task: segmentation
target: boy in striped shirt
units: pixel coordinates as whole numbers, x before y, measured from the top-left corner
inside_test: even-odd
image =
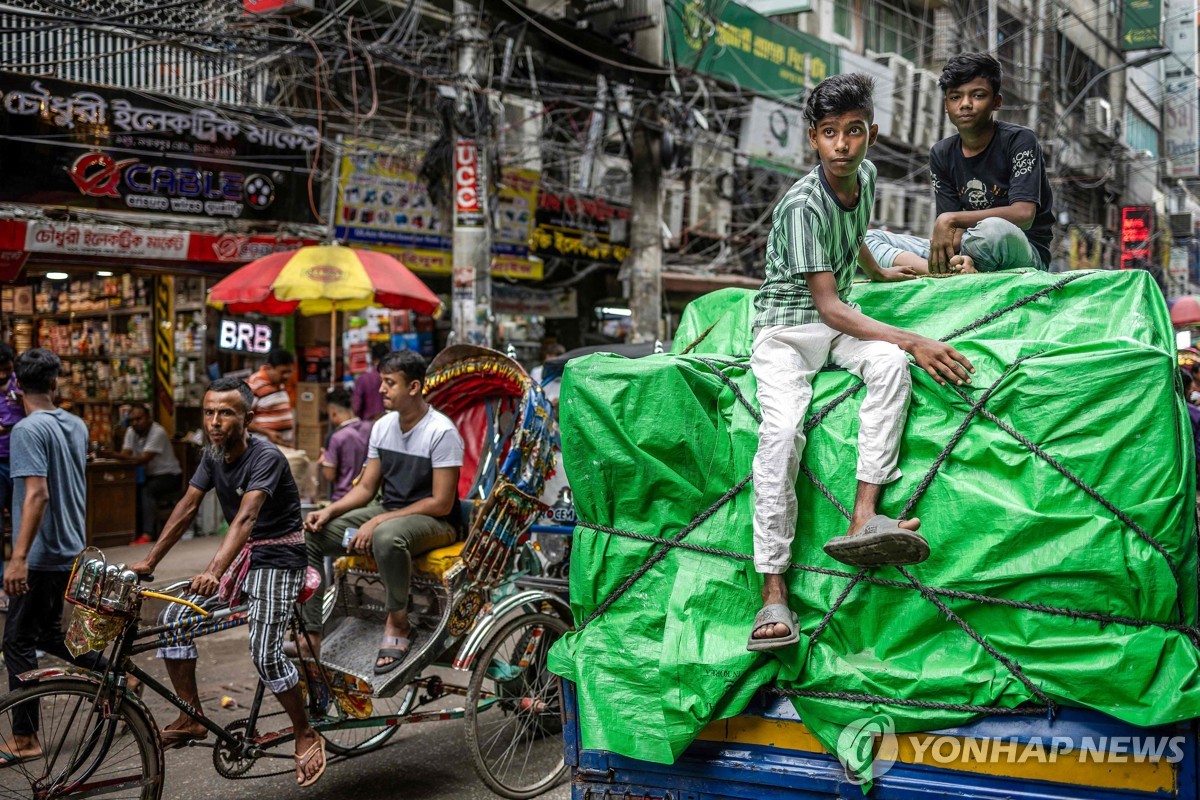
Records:
[[[971,363],[951,346],[873,320],[848,299],[858,265],[875,281],[897,281],[917,277],[910,268],[881,269],[863,243],[873,205],[876,168],[864,156],[878,134],[873,120],[872,80],[865,75],[851,74],[831,77],[817,86],[806,101],[809,140],[821,163],[791,188],[775,209],[766,249],[766,279],[755,300],[754,341],[751,360],[762,417],[753,471],[755,493],[754,542],[756,571],[764,574],[763,607],[755,619],[747,647],[752,651],[776,649],[798,642],[797,617],[790,611],[784,575],[789,568],[797,514],[795,483],[805,442],[803,423],[812,397],[811,378],[830,361],[864,381],[868,390],[861,406],[856,499],[848,531],[825,544],[826,554],[853,567],[869,567],[918,563],[929,555],[929,546],[917,531],[919,519],[897,520],[876,513],[882,486],[899,478],[898,451],[911,391],[907,354],[940,384],[970,382]]]

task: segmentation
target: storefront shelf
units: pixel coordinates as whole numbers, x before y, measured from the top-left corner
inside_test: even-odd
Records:
[[[152,354],[151,350],[145,350],[141,351],[117,352],[109,354],[61,354],[59,359],[68,360],[106,360],[139,357],[142,358],[149,358]]]
[[[44,313],[33,315],[38,318],[67,319],[100,318],[117,315],[150,314],[152,310],[150,306],[135,306],[133,307],[123,307],[104,310],[80,311],[61,311],[54,313]]]

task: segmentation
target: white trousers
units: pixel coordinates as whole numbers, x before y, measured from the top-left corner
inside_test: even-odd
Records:
[[[806,441],[803,424],[812,399],[812,378],[829,361],[843,367],[865,382],[867,392],[860,409],[857,469],[857,480],[880,485],[892,482],[902,475],[897,467],[899,446],[911,393],[911,379],[907,357],[897,345],[879,341],[863,341],[838,332],[822,323],[793,326],[774,326],[762,329],[755,338],[751,359],[762,420],[759,430],[759,446],[752,465],[755,502],[753,526],[756,571],[781,574],[789,568],[797,519],[796,480]]]

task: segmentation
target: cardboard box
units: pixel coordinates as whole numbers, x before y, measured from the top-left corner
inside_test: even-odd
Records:
[[[319,458],[321,450],[324,444],[324,426],[301,425],[297,428],[295,445],[297,449],[304,450],[310,458],[315,461]]]
[[[320,426],[325,416],[327,407],[328,389],[326,384],[306,382],[298,383],[296,413],[297,421],[300,426]]]

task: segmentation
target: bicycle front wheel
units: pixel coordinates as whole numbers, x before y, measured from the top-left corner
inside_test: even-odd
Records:
[[[491,638],[476,661],[468,688],[465,733],[478,775],[491,790],[511,800],[524,800],[542,794],[565,778],[560,682],[547,668],[546,659],[550,646],[568,630],[567,625],[558,617],[539,613],[517,617],[507,623]]]
[[[162,753],[149,722],[131,702],[120,702],[115,710],[105,690],[93,683],[76,677],[50,680],[16,690],[0,699],[0,798],[62,798],[103,796],[107,800],[159,800],[162,789]]]

